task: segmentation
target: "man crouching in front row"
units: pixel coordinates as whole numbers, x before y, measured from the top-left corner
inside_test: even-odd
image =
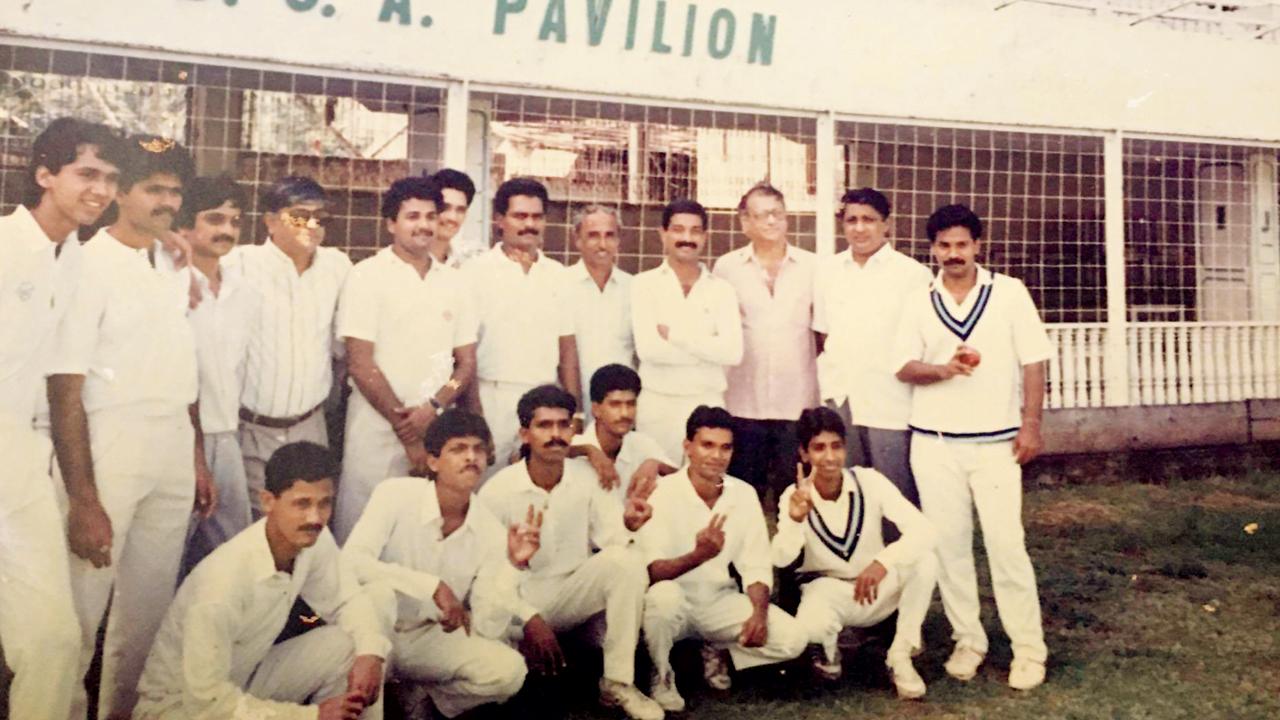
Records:
[[[326,447],[300,441],[280,448],[268,460],[262,501],[266,516],[232,538],[203,560],[181,586],[160,628],[139,684],[140,699],[133,716],[142,720],[186,720],[192,718],[270,717],[285,720],[377,720],[382,717],[381,692],[383,664],[390,647],[375,608],[339,559],[339,549],[326,526],[332,511],[338,464]],[[298,596],[307,602],[327,624],[275,645]]]

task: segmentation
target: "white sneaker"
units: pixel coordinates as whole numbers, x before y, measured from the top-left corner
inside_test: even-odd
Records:
[[[952,677],[961,681],[969,681],[975,676],[984,659],[983,655],[965,645],[957,645],[944,666],[947,673]]]
[[[1012,662],[1008,680],[1009,686],[1014,689],[1023,691],[1030,690],[1042,684],[1045,679],[1046,671],[1044,663],[1024,658],[1015,658]]]
[[[622,709],[626,715],[634,720],[662,720],[664,716],[663,708],[655,701],[642,693],[633,685],[603,678],[599,682],[600,694],[600,704],[605,707],[616,707]]]
[[[726,691],[730,689],[732,684],[725,652],[711,644],[703,644],[701,648],[701,654],[705,681],[710,688],[721,691]]]
[[[811,665],[814,674],[821,680],[827,682],[834,682],[839,680],[843,673],[841,649],[837,646],[835,650],[834,658],[828,659],[825,649],[820,645],[812,648]]]
[[[664,710],[668,712],[682,712],[686,706],[685,700],[678,692],[673,670],[668,669],[665,674],[661,674],[655,669],[652,676],[650,691],[650,695],[657,704]]]
[[[909,656],[897,658],[889,658],[886,663],[889,670],[899,698],[907,700],[922,698],[926,693],[926,685],[916,670]]]

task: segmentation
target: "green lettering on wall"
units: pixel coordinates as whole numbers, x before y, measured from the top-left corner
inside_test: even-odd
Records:
[[[663,35],[665,22],[666,8],[666,4],[665,0],[657,0],[655,9],[654,26],[651,48],[651,52],[662,54],[669,54],[672,48],[663,41]]]
[[[721,8],[712,14],[708,36],[708,52],[714,59],[724,59],[731,54],[734,43],[736,28],[736,18],[729,9]]]
[[[546,40],[554,35],[556,42],[566,43],[566,17],[565,0],[549,0],[539,32],[539,40]]]
[[[601,44],[612,0],[588,0],[588,41],[590,46],[597,46]]]
[[[625,49],[631,50],[635,47],[637,20],[638,22],[639,0],[630,0]]]
[[[691,56],[693,47],[695,24],[697,9],[696,5],[690,4],[687,9],[686,23],[684,41],[682,56],[687,57]]]
[[[494,30],[493,31],[495,35],[501,35],[505,33],[507,15],[522,12],[526,9],[527,0],[497,0],[495,12]]]
[[[753,17],[748,56],[748,64],[760,63],[765,66],[771,65],[777,21],[777,15],[771,15],[766,19],[760,13],[754,13]]]
[[[386,23],[391,22],[394,14],[398,23],[402,25],[409,25],[412,21],[412,17],[410,5],[411,0],[383,0],[383,4],[378,19],[379,22]]]

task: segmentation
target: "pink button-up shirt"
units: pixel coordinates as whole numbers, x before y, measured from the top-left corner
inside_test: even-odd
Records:
[[[730,283],[736,291],[743,324],[744,353],[742,363],[727,370],[726,408],[735,416],[752,419],[796,420],[803,409],[816,405],[818,401],[814,339],[810,330],[812,315],[812,290],[817,258],[811,252],[789,245],[770,294],[765,270],[755,257],[750,245],[726,254],[716,261],[713,272]]]

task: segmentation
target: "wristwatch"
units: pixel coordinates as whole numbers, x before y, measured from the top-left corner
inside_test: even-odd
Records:
[[[428,402],[437,414],[441,413],[444,409],[440,402],[433,396],[428,398],[427,402]]]

